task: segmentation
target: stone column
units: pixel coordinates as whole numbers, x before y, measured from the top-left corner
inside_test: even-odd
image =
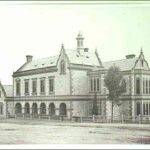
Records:
[[[59,108],[55,108],[55,113],[58,117],[59,115]]]

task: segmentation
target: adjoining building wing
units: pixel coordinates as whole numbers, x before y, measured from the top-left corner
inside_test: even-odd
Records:
[[[13,97],[13,85],[3,85],[4,91],[5,89],[6,97]]]

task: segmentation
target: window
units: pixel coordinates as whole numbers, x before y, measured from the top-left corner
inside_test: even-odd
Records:
[[[20,81],[17,81],[16,84],[16,95],[18,95],[19,97],[20,93]]]
[[[140,79],[138,77],[136,80],[136,94],[140,94]]]
[[[29,95],[29,80],[25,80],[25,95]]]
[[[41,93],[45,93],[45,79],[41,79],[40,82],[40,91]]]
[[[141,61],[141,65],[143,68],[144,64],[144,61],[142,59]]]
[[[143,103],[143,115],[148,115],[148,103]]]
[[[89,83],[90,91],[91,92],[95,91],[99,92],[100,90],[100,78],[98,78],[94,77],[90,79],[90,85]]]
[[[32,92],[33,96],[35,94],[37,94],[37,80],[35,79],[33,80],[32,81]]]
[[[90,79],[90,82],[91,86],[89,87],[91,87],[90,91],[93,91],[93,79]]]
[[[4,103],[0,102],[0,114],[3,114],[3,104]]]
[[[141,113],[141,107],[140,102],[137,102],[137,112],[136,110],[137,113],[135,114],[140,115]]]
[[[145,94],[145,79],[143,79],[143,94]]]
[[[1,96],[1,90],[0,92],[0,98]]]
[[[148,81],[146,79],[146,94],[148,94]]]
[[[49,90],[50,94],[52,92],[54,92],[54,80],[55,79],[51,78],[49,80]]]
[[[96,91],[96,79],[94,77],[94,91]]]
[[[99,80],[99,78],[97,78],[97,91],[99,91],[100,90],[99,85],[100,85]]]
[[[65,62],[66,61],[62,60],[60,66],[60,72],[61,74],[65,74]]]
[[[150,93],[150,80],[149,82],[149,95]]]

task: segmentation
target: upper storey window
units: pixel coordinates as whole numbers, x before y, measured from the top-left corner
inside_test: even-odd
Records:
[[[136,80],[136,94],[140,94],[140,79],[138,77]]]
[[[29,95],[29,80],[25,80],[25,95]]]
[[[20,90],[21,92],[20,85],[20,80],[16,80],[16,95],[19,96],[20,96]]]
[[[65,74],[65,70],[66,72],[65,67],[65,61],[63,59],[60,64],[60,72],[61,74]]]
[[[41,78],[40,83],[40,90],[41,94],[45,94],[45,78]]]

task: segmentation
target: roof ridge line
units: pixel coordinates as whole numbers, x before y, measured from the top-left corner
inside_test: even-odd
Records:
[[[126,59],[122,59],[109,61],[103,61],[103,63],[112,62],[121,61],[125,60],[129,60],[134,59],[139,57],[133,57],[135,58]]]

